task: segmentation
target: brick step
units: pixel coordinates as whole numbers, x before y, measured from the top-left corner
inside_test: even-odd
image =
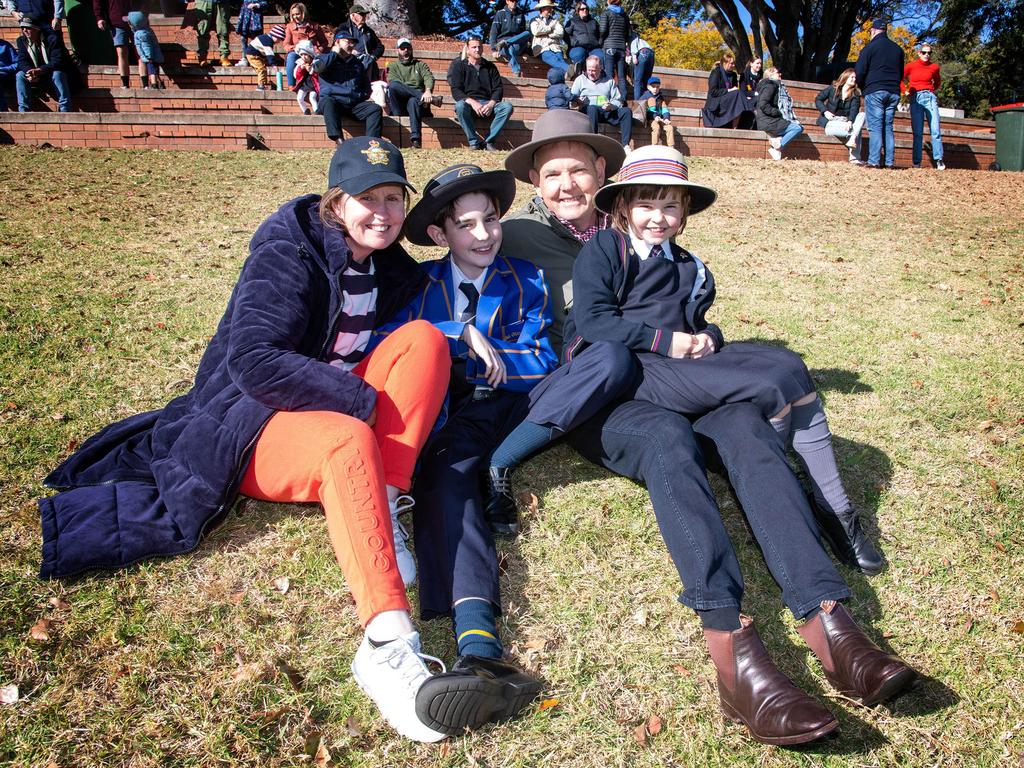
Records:
[[[164,79],[167,89],[164,93],[180,90],[194,92],[198,90],[210,90],[219,93],[229,90],[255,90],[256,72],[249,67],[205,68],[186,66],[168,68]],[[120,81],[116,67],[95,65],[88,68],[84,79],[91,88],[109,89],[114,102],[112,106],[92,107],[83,102],[81,108],[90,111],[119,111],[115,101],[128,93],[120,88]],[[505,96],[515,104],[520,100],[526,100],[539,106],[543,104],[546,82],[531,78],[514,78],[505,81]],[[673,114],[688,115],[693,112],[698,114],[704,103],[703,93],[665,87],[664,92]],[[984,136],[994,141],[994,122],[962,118],[943,118],[943,131],[979,132],[977,139],[982,140]],[[819,114],[811,101],[794,103],[796,115],[806,127],[812,126]],[[435,91],[450,102],[451,93],[442,76],[435,83]],[[910,121],[908,113],[897,113],[896,129],[910,131]],[[209,98],[210,106],[202,106],[204,110],[215,109],[216,98]],[[132,82],[138,83],[137,76],[133,71]],[[76,110],[80,101],[76,98]]]
[[[0,113],[0,143],[38,145],[45,143],[62,147],[109,147],[210,150],[257,148],[280,150],[308,149],[329,147],[321,117],[251,113],[220,114],[140,113]],[[704,156],[766,158],[768,145],[764,132],[675,126],[676,146],[686,155]],[[848,152],[837,140],[810,132],[793,141],[784,151],[788,158],[846,162]],[[987,169],[994,159],[994,149],[989,145],[951,138],[945,145],[945,162],[950,168]],[[455,120],[434,119],[424,126],[423,141],[424,147],[462,147],[467,143]],[[529,141],[533,125],[530,120],[512,119],[498,142],[504,151]],[[399,146],[409,147],[408,118],[384,118],[384,135]],[[911,141],[897,139],[897,165],[910,165]],[[634,136],[638,146],[648,142],[649,132],[639,129]],[[618,131],[603,125],[604,133],[615,137]]]
[[[76,111],[86,113],[141,113],[184,114],[195,113],[228,115],[242,113],[285,115],[299,114],[294,95],[291,91],[258,91],[253,88],[206,91],[179,89],[156,90],[109,88],[90,88],[76,95],[74,105]],[[980,147],[994,147],[994,133],[962,129],[954,124],[944,124],[944,141],[964,140]],[[542,101],[533,99],[509,98],[515,110],[514,115],[518,120],[533,121],[547,110]],[[700,128],[700,109],[693,107],[671,107],[674,126]],[[434,116],[425,121],[436,129],[454,120],[453,103],[448,100],[433,110]],[[908,123],[903,121],[896,125],[897,136],[909,140],[913,137]],[[824,130],[808,119],[804,125],[805,133],[824,135]],[[56,104],[51,100],[37,105],[44,111],[52,111]],[[646,130],[635,124],[634,133]]]

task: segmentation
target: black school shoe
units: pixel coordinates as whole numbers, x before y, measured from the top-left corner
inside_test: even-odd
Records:
[[[859,570],[867,576],[874,576],[883,572],[886,565],[885,560],[863,530],[857,510],[852,507],[844,513],[835,513],[823,509],[816,502],[812,495],[808,495],[808,500],[817,523],[835,557],[845,565]]]
[[[416,696],[416,715],[429,728],[449,734],[461,733],[465,728],[476,729],[489,722],[500,722],[512,718],[537,697],[542,689],[541,682],[527,674],[514,665],[502,660],[472,655],[460,656],[452,669],[444,674],[432,676],[422,684]]]
[[[501,537],[516,537],[520,529],[516,504],[512,491],[512,480],[513,470],[508,468],[489,467],[483,478],[483,493],[484,515],[492,534]]]

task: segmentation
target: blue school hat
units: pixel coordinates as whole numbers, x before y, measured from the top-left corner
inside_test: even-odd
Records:
[[[427,233],[427,228],[433,223],[442,209],[452,201],[469,192],[481,192],[493,194],[499,202],[499,216],[504,215],[512,205],[515,197],[515,179],[511,172],[504,170],[485,172],[480,167],[469,164],[457,164],[444,169],[430,179],[424,187],[423,197],[410,211],[406,219],[406,237],[412,243],[418,245],[435,245]]]
[[[394,184],[406,187],[415,192],[415,188],[407,181],[403,157],[397,147],[386,139],[363,136],[347,139],[335,152],[329,165],[328,188],[338,187],[348,194],[355,195],[377,186],[388,184]]]
[[[660,77],[655,76],[648,78],[647,83],[648,85],[652,84],[656,84],[660,85],[661,83]]]

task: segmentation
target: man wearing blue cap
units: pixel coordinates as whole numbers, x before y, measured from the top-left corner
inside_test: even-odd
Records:
[[[856,81],[863,91],[867,125],[870,136],[868,167],[876,168],[880,166],[882,149],[884,144],[886,168],[893,168],[895,160],[895,145],[894,126],[895,116],[900,97],[900,90],[904,72],[904,51],[886,35],[888,20],[884,17],[878,17],[872,22],[871,39],[861,52],[856,63]]]
[[[370,82],[364,66],[354,54],[355,39],[351,33],[342,32],[342,36],[337,38],[331,52],[317,57],[313,66],[320,79],[320,98],[318,111],[324,118],[328,137],[338,143],[342,142],[342,130],[341,117],[346,115],[364,122],[366,136],[381,138],[382,108],[370,100]]]

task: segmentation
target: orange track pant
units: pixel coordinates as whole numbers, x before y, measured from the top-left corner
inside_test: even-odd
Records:
[[[355,417],[329,411],[275,412],[259,438],[239,492],[257,499],[282,502],[321,502],[325,512],[330,541],[353,596],[363,627],[377,614],[389,610],[410,610],[394,554],[392,528],[385,484],[408,490],[418,454],[433,426],[448,387],[450,360],[446,338],[426,321],[416,321],[398,328],[353,371],[378,391],[376,422],[372,428]]]

